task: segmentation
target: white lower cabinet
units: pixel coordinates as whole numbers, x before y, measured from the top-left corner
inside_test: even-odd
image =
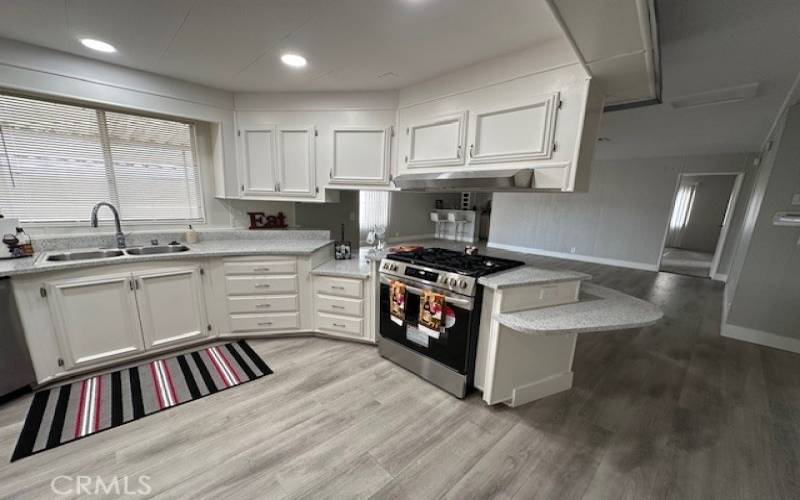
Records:
[[[373,341],[372,330],[369,326],[371,316],[370,311],[370,295],[364,291],[370,281],[354,278],[320,276],[316,274],[313,278],[314,286],[314,316],[315,330],[328,335],[361,340]]]
[[[147,349],[155,348],[201,338],[207,335],[210,329],[206,317],[206,310],[200,271],[200,267],[187,267],[134,274],[137,301],[145,345]]]
[[[295,332],[301,329],[299,297],[301,293],[298,275],[298,264],[296,258],[276,256],[274,257],[235,257],[223,259],[222,269],[225,287],[225,298],[227,306],[229,333],[238,336],[255,336]]]
[[[134,286],[130,272],[62,280],[48,283],[47,286],[55,332],[62,351],[64,367],[70,369],[134,354],[145,350],[138,314]]]
[[[53,325],[62,351],[64,368],[69,369],[96,364],[150,350],[200,339],[209,335],[199,265],[177,268],[101,275],[66,279],[47,283]]]

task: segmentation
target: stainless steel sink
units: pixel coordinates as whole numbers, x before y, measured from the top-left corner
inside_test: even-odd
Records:
[[[122,250],[111,249],[107,250],[101,250],[79,251],[47,255],[47,261],[74,261],[109,258],[123,256],[124,252]]]
[[[162,245],[160,246],[140,247],[130,248],[125,251],[130,255],[147,255],[164,254],[185,252],[191,249],[184,245]]]

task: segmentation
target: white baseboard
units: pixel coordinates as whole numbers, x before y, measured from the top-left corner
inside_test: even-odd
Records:
[[[724,337],[752,343],[800,354],[800,339],[782,336],[768,332],[752,329],[731,324],[723,324],[721,330],[721,335]]]
[[[570,371],[551,376],[524,386],[517,387],[512,390],[512,396],[511,401],[506,404],[512,407],[517,407],[542,398],[570,389],[572,386],[574,372]]]
[[[714,280],[723,282],[727,282],[728,276],[728,274],[718,273],[717,273],[711,278]]]
[[[487,247],[517,252],[578,261],[594,263],[635,269],[649,271],[658,271],[658,265],[632,261],[605,258],[585,255],[551,251],[527,247],[488,242]]]

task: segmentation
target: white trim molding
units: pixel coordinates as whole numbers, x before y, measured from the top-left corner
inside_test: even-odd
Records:
[[[726,273],[717,273],[713,275],[712,279],[716,281],[720,281],[721,282],[726,283],[728,278],[728,274]]]
[[[651,264],[640,262],[615,259],[585,255],[539,249],[499,243],[490,242],[486,245],[491,248],[550,257],[601,264],[634,269],[657,272],[658,268],[658,264]]]
[[[726,323],[722,325],[721,332],[721,336],[733,339],[796,353],[800,353],[800,338],[793,338],[779,335],[769,332],[757,330]]]

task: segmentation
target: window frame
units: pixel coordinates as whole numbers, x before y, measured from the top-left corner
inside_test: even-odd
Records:
[[[195,225],[208,223],[205,195],[204,164],[199,153],[197,134],[198,121],[181,117],[166,115],[135,109],[94,102],[36,93],[34,92],[28,93],[0,87],[0,95],[7,95],[20,98],[36,100],[59,104],[77,106],[86,108],[104,113],[110,112],[127,114],[147,118],[151,118],[182,123],[190,126],[190,139],[197,169],[199,209],[200,217],[195,219],[122,219],[121,222],[128,226],[154,226],[158,225],[169,226],[190,224]],[[65,228],[86,227],[87,221],[25,221],[20,217],[20,223],[32,228],[61,227]],[[114,220],[99,219],[99,226],[111,226],[115,224]]]

